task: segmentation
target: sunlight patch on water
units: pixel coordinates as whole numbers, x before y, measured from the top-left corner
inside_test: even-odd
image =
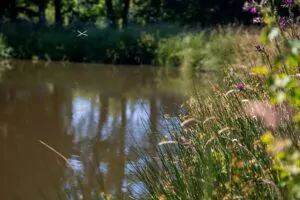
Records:
[[[73,156],[71,157],[73,158],[68,159],[68,161],[70,165],[75,172],[82,173],[83,171],[83,165],[81,161],[79,161],[77,157]]]
[[[72,117],[72,121],[71,125],[74,129],[75,133],[75,141],[77,142],[82,138],[90,137],[93,132],[92,130],[96,128],[97,123],[99,115],[99,113],[95,112],[95,108],[92,104],[90,100],[83,97],[76,97],[73,99],[72,106],[72,113],[73,113]]]
[[[108,163],[102,162],[100,162],[99,169],[103,174],[107,174],[108,170],[109,166],[108,168]]]
[[[117,136],[120,134],[121,122],[121,113],[118,114],[115,119],[109,112],[108,119],[100,130],[98,124],[101,116],[100,115],[99,103],[102,99],[92,102],[92,100],[81,96],[78,96],[73,99],[72,106],[72,120],[71,124],[75,138],[75,142],[77,143],[83,140],[90,139],[94,139],[98,134],[102,141],[109,141],[114,142],[115,139],[123,136]],[[150,103],[148,100],[141,99],[134,101],[127,101],[126,110],[126,118],[125,141],[125,153],[127,154],[131,148],[137,145],[143,146],[145,147],[149,145],[147,133],[151,132],[149,123],[150,111]],[[173,127],[174,123],[178,124],[178,120],[174,117],[168,120],[162,118],[161,102],[157,100],[156,102],[157,108],[157,130],[159,133],[164,135],[174,130],[168,130],[168,127]]]

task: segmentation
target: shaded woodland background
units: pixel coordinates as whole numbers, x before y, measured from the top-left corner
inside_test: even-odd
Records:
[[[203,25],[213,24],[240,23],[249,24],[251,21],[251,14],[244,12],[242,8],[244,3],[244,0],[212,0],[208,1],[202,0],[2,0],[0,7],[0,16],[2,20],[14,22],[17,21],[25,21],[37,23],[44,25],[54,23],[59,26],[64,25],[69,25],[78,22],[88,22],[93,24],[108,25],[112,27],[116,27],[120,25],[125,26],[129,24],[138,24],[140,25],[150,23],[168,22],[184,24],[188,23],[191,24],[197,23]]]
[[[221,57],[217,60],[227,60],[232,53],[230,43],[235,40],[240,44],[236,37],[240,35],[238,29],[230,29],[230,27],[243,27],[239,25],[253,25],[253,19],[259,15],[243,10],[245,0],[212,0],[208,1],[200,0],[2,0],[0,6],[0,45],[0,58],[8,58],[33,60],[53,60],[81,62],[91,62],[115,64],[142,64],[162,66],[168,65],[173,66],[181,66],[187,59],[192,67],[207,66],[209,64],[201,62],[201,58]],[[283,0],[277,0],[277,9],[281,16],[288,16],[288,9],[281,6]],[[88,37],[78,39],[76,30],[88,31]],[[228,27],[230,31],[222,31],[212,32],[217,27]],[[223,65],[218,62],[211,64],[212,66]],[[299,15],[295,11],[295,17]],[[254,24],[260,27],[262,24]]]

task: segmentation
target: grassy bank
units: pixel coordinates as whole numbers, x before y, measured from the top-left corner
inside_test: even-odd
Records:
[[[115,30],[107,28],[101,28],[80,26],[76,27],[67,27],[58,29],[54,27],[39,28],[34,25],[24,24],[2,24],[1,31],[6,40],[6,44],[13,49],[12,57],[19,59],[65,60],[80,62],[95,62],[121,64],[149,64],[167,66],[181,66],[184,68],[192,66],[193,69],[205,68],[211,68],[232,62],[240,51],[241,42],[244,44],[243,37],[248,31],[242,31],[243,27],[237,28],[228,27],[226,28],[199,30],[185,30],[179,26],[162,24],[143,27],[129,27],[123,30]],[[88,35],[79,37],[77,30],[83,31],[86,30]]]
[[[248,104],[245,99],[253,99],[262,98],[262,94],[245,90],[243,91],[236,91],[228,94],[221,88],[215,88],[215,92],[205,99],[203,96],[193,96],[186,104],[187,114],[182,117],[182,128],[178,128],[177,133],[170,133],[169,139],[163,139],[158,147],[155,159],[152,159],[147,152],[138,154],[144,155],[143,160],[144,166],[137,166],[138,176],[146,185],[144,192],[148,194],[148,199],[244,199],[289,199],[287,195],[285,186],[280,183],[280,172],[272,167],[274,163],[267,150],[267,146],[261,142],[261,138],[266,129],[261,122],[245,114],[244,105]],[[296,143],[298,138],[291,124],[285,124],[273,133],[280,138],[288,137],[293,138],[292,142]]]
[[[300,199],[300,149],[299,145],[300,99],[299,79],[300,59],[299,26],[294,24],[290,26],[285,26],[277,20],[275,13],[271,21],[266,21],[266,25],[261,32],[259,43],[256,34],[245,33],[239,34],[228,34],[232,29],[227,30],[225,36],[230,35],[235,41],[226,46],[232,48],[235,57],[226,64],[235,66],[228,71],[221,86],[212,85],[212,94],[200,95],[201,89],[195,88],[195,94],[181,107],[185,108],[185,113],[180,117],[182,122],[177,131],[171,132],[157,145],[156,155],[151,155],[147,152],[137,153],[143,156],[143,165],[136,165],[138,177],[145,185],[143,192],[148,194],[148,199],[224,199]],[[223,45],[220,41],[214,44],[216,49]],[[263,13],[264,17],[269,17],[269,13]]]

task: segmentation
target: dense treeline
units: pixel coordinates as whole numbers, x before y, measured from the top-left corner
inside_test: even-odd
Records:
[[[239,22],[246,23],[250,23],[250,15],[242,10],[244,1],[238,0],[213,0],[209,1],[201,0],[116,0],[31,0],[2,0],[0,7],[0,15],[2,19],[12,21],[17,21],[21,19],[31,21],[44,25],[54,22],[58,25],[67,25],[76,22],[89,22],[94,23],[98,22],[108,24],[112,27],[121,25],[126,26],[128,23],[139,24],[175,21],[179,23],[195,23],[203,25],[212,24],[222,24]]]

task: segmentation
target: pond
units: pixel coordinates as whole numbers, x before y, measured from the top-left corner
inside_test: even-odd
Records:
[[[0,198],[5,200],[62,199],[75,199],[74,193],[87,196],[94,192],[102,192],[114,194],[125,199],[129,188],[134,191],[141,187],[141,183],[128,182],[127,176],[132,176],[129,162],[138,162],[139,159],[135,149],[138,146],[150,152],[155,151],[159,136],[172,130],[172,125],[179,123],[177,117],[180,106],[195,87],[206,89],[210,82],[214,82],[215,75],[205,74],[200,75],[196,78],[183,78],[177,70],[166,70],[157,67],[115,66],[53,62],[49,63],[26,61],[13,61],[10,68],[2,74],[0,85]]]

